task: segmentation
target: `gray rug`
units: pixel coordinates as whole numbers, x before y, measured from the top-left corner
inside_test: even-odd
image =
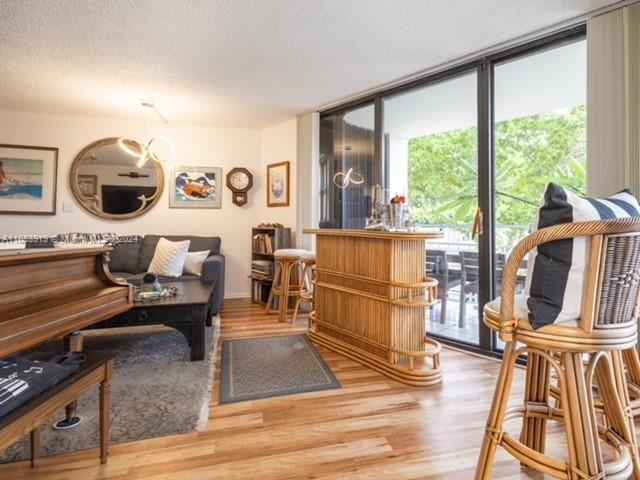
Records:
[[[295,335],[225,341],[223,345],[220,403],[230,403],[293,394],[314,391],[341,388],[341,385],[310,340],[304,335]]]
[[[190,350],[182,334],[170,328],[161,326],[97,330],[84,332],[86,350],[109,350],[118,352],[115,362],[115,369],[111,385],[111,444],[177,434],[204,429],[208,418],[215,366],[215,348],[219,334],[219,317],[213,317],[214,326],[206,329],[206,355],[203,361],[190,362]],[[63,431],[53,430],[51,424],[64,416],[64,411],[41,427],[41,455],[48,455],[97,447],[99,438],[98,388],[80,398],[77,411],[84,421],[74,429]],[[0,457],[0,462],[15,461],[29,458],[29,447],[28,438],[11,447]],[[60,342],[46,345],[37,351],[59,348]]]

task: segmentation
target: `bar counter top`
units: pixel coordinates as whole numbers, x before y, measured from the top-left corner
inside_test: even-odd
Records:
[[[429,230],[407,231],[389,231],[377,230],[355,229],[340,229],[318,228],[307,228],[303,230],[303,234],[328,235],[333,236],[360,237],[377,238],[394,240],[398,239],[415,240],[419,239],[428,240],[435,240],[443,238],[443,234],[441,230],[437,230],[433,229]]]

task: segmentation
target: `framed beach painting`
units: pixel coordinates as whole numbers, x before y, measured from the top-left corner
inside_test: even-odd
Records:
[[[170,188],[170,208],[221,208],[221,201],[223,181],[222,180],[222,168],[217,167],[195,166],[176,166],[173,171]]]
[[[289,206],[289,161],[267,165],[267,203],[268,207],[276,207]]]
[[[54,215],[56,211],[56,185],[58,149],[51,147],[28,146],[0,144],[0,214],[27,214]]]

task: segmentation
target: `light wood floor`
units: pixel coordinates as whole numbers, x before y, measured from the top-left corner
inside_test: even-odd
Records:
[[[31,471],[26,463],[0,466],[0,479],[69,479],[156,480],[183,479],[187,480],[224,479],[320,479],[343,480],[378,479],[432,479],[471,480],[499,364],[495,361],[447,349],[443,354],[444,384],[436,387],[420,388],[404,386],[341,356],[320,348],[321,353],[343,385],[341,389],[217,406],[219,372],[216,372],[216,384],[207,431],[112,446],[108,465],[99,465],[96,451],[87,451],[43,459],[40,467]],[[265,316],[261,309],[245,300],[227,300],[222,314],[221,339],[262,336],[306,331],[306,318],[300,318],[296,325],[278,324],[274,316]],[[494,470],[494,479],[544,478],[522,470],[516,461],[502,452]],[[550,450],[557,450],[561,445],[557,432],[550,443]],[[515,394],[521,394],[522,372],[518,372]]]

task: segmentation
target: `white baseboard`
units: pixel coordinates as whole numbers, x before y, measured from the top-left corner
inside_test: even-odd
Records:
[[[233,294],[225,294],[224,300],[225,299],[239,299],[250,298],[250,294],[248,293],[237,293]]]

